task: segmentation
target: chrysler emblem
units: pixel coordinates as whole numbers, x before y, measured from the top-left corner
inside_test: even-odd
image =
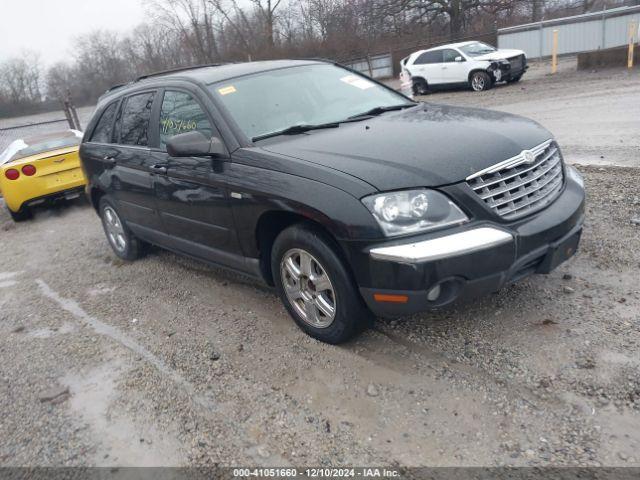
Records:
[[[522,159],[523,157],[524,162],[529,164],[531,163],[535,160],[535,156],[533,152],[529,150],[523,150],[521,153]]]

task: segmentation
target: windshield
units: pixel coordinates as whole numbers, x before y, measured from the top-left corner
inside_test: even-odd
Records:
[[[81,132],[69,131],[58,134],[44,135],[37,137],[17,140],[11,143],[7,149],[0,154],[0,165],[8,163],[30,156],[45,152],[79,145],[81,138]]]
[[[467,56],[474,57],[494,52],[497,50],[491,46],[481,42],[475,42],[461,47],[460,48]]]
[[[210,85],[211,90],[224,105],[238,125],[249,138],[253,138],[280,131],[296,125],[318,125],[333,122],[339,122],[356,115],[362,114],[377,107],[390,107],[400,105],[414,105],[408,99],[361,76],[334,65],[326,64],[315,64],[268,71],[228,80]]]

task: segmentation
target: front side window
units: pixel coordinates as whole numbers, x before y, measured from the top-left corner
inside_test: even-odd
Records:
[[[340,67],[329,64],[313,64],[267,71],[227,80],[209,85],[210,89],[228,111],[238,125],[248,137],[252,138],[278,131],[297,125],[315,125],[343,121],[349,117],[359,115],[377,107],[389,107],[401,105],[410,106],[414,104],[405,97],[366,78]]]
[[[460,49],[467,55],[471,57],[475,57],[483,55],[497,51],[495,48],[482,42],[476,42],[460,47]]]
[[[112,128],[117,106],[117,101],[109,105],[104,111],[91,137],[90,141],[100,143],[111,143],[112,139]]]
[[[160,147],[165,150],[168,139],[175,135],[192,131],[198,131],[204,134],[208,138],[213,137],[213,130],[210,122],[207,116],[197,101],[188,93],[177,91],[166,91],[163,99],[160,116]]]
[[[130,96],[126,99],[121,110],[121,117],[119,120],[119,132],[120,136],[119,143],[125,145],[148,146],[148,138],[149,124],[154,95],[154,91]]]
[[[447,49],[443,51],[443,62],[447,63],[454,62],[455,62],[456,57],[461,57],[460,53],[455,50],[451,49]]]
[[[422,54],[418,57],[414,63],[418,65],[421,64],[425,64],[442,63],[442,50],[432,51],[426,52]]]

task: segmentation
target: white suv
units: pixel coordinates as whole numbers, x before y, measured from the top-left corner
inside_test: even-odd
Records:
[[[469,85],[474,91],[482,91],[490,88],[497,81],[517,82],[528,68],[525,53],[520,50],[499,50],[482,42],[470,41],[441,46],[434,48],[415,52],[401,61],[401,80],[405,83],[411,82],[414,95],[426,94],[433,86],[451,86],[463,84]]]

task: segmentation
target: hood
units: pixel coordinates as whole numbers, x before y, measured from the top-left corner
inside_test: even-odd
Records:
[[[536,146],[552,137],[548,131],[535,122],[518,116],[489,110],[432,104],[422,104],[416,107],[389,113],[356,123],[346,123],[337,128],[318,130],[294,136],[281,136],[265,141],[261,147],[268,151],[296,158],[338,170],[358,178],[383,191],[415,187],[432,187],[460,182],[470,175]]]
[[[479,56],[473,57],[473,60],[482,61],[490,61],[511,58],[525,53],[521,50],[509,49],[500,49],[496,51],[488,54]]]

